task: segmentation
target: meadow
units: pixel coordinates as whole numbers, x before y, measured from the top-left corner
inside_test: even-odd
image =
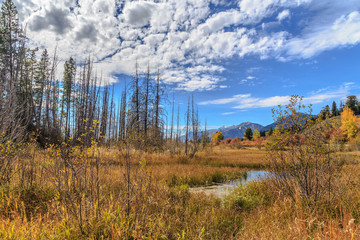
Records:
[[[57,148],[41,149],[33,144],[26,144],[20,149],[3,148],[2,156],[11,157],[16,163],[13,169],[12,177],[7,186],[1,186],[0,215],[0,239],[355,239],[359,238],[358,226],[360,199],[359,151],[342,152],[337,154],[345,161],[340,182],[347,186],[331,208],[319,205],[314,208],[306,205],[299,199],[293,201],[274,188],[270,180],[254,182],[237,188],[234,192],[223,199],[201,193],[190,193],[190,187],[209,185],[240,177],[249,169],[268,168],[268,162],[265,149],[252,146],[235,149],[228,146],[209,146],[192,158],[168,152],[158,153],[148,153],[137,150],[120,148],[109,148],[94,146],[84,149],[78,147],[62,150]],[[68,168],[64,162],[71,163]]]

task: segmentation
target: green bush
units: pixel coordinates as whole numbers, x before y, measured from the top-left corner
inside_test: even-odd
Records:
[[[270,205],[272,202],[272,197],[267,184],[263,181],[253,181],[244,186],[239,186],[226,200],[230,205],[230,206],[240,210],[250,210],[263,205]]]

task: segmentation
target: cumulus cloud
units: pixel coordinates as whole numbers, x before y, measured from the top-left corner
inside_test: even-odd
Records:
[[[33,0],[14,0],[19,9],[20,18],[29,28],[27,33],[31,47],[47,47],[50,53],[57,46],[60,60],[64,61],[71,56],[81,62],[90,55],[94,57],[94,68],[112,81],[116,80],[116,74],[134,74],[136,61],[141,71],[145,71],[149,62],[152,71],[161,70],[161,77],[165,83],[173,85],[178,89],[190,91],[203,91],[227,87],[221,75],[226,69],[224,62],[233,58],[239,59],[255,56],[261,59],[274,58],[281,60],[289,60],[299,58],[309,58],[323,51],[341,46],[353,45],[359,42],[360,22],[359,11],[349,11],[354,4],[343,3],[348,7],[341,9],[342,17],[330,13],[333,24],[329,25],[327,21],[308,20],[307,24],[299,26],[299,30],[296,35],[288,29],[279,29],[279,21],[283,21],[296,13],[292,9],[300,6],[319,9],[325,9],[318,6],[319,1],[305,0],[237,0],[238,4],[234,6],[223,0],[164,0],[160,1],[150,0],[131,1],[107,0],[77,0],[55,1]],[[321,0],[328,9],[339,9],[340,1]],[[215,11],[210,7],[214,6],[222,6]],[[248,77],[245,81],[258,81]]]
[[[128,2],[125,6],[123,11],[125,16],[126,22],[133,26],[140,27],[147,25],[150,21],[154,8],[155,5],[148,2],[144,2],[140,1],[141,2]]]
[[[50,30],[58,34],[63,34],[69,30],[72,26],[72,24],[69,18],[68,19],[69,11],[60,9],[54,7],[48,11],[46,11],[45,16],[35,16],[30,24],[30,30],[37,32],[43,30]]]
[[[79,41],[83,40],[84,39],[88,39],[94,42],[97,38],[97,32],[94,24],[92,23],[87,23],[89,24],[84,24],[78,32],[76,32],[76,40]]]

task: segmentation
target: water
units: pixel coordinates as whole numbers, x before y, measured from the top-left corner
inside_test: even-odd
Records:
[[[198,187],[190,188],[190,192],[193,193],[199,193],[201,192],[206,194],[207,195],[213,195],[217,197],[222,198],[229,194],[230,193],[236,188],[241,185],[245,185],[251,181],[264,179],[267,177],[268,173],[267,171],[258,171],[252,170],[254,171],[248,171],[246,176],[244,178],[227,182],[226,183],[208,186],[202,187]]]

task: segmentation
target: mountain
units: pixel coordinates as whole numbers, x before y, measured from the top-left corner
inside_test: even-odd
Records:
[[[274,122],[266,126],[263,126],[257,123],[245,122],[238,125],[229,126],[229,127],[224,126],[217,129],[208,130],[210,138],[213,133],[214,133],[218,131],[222,132],[224,136],[224,139],[229,138],[239,137],[242,138],[247,128],[251,128],[253,132],[256,129],[261,132],[261,131],[265,131],[265,132],[270,130],[270,128],[274,129],[278,125],[276,124],[281,124],[282,121],[277,121],[279,122]],[[301,113],[300,116],[300,123],[301,121],[303,125],[309,117],[314,117],[307,114]],[[287,120],[284,121],[287,122]]]
[[[229,126],[229,127],[224,126],[217,129],[208,130],[210,136],[214,133],[218,131],[219,131],[224,135],[224,139],[229,138],[233,138],[238,137],[242,138],[247,128],[251,128],[254,132],[255,129],[258,129],[260,131],[266,131],[270,129],[270,127],[274,124],[271,124],[265,127],[259,124],[255,123],[247,122],[245,122],[238,125]],[[276,123],[274,123],[275,127],[276,125]]]

